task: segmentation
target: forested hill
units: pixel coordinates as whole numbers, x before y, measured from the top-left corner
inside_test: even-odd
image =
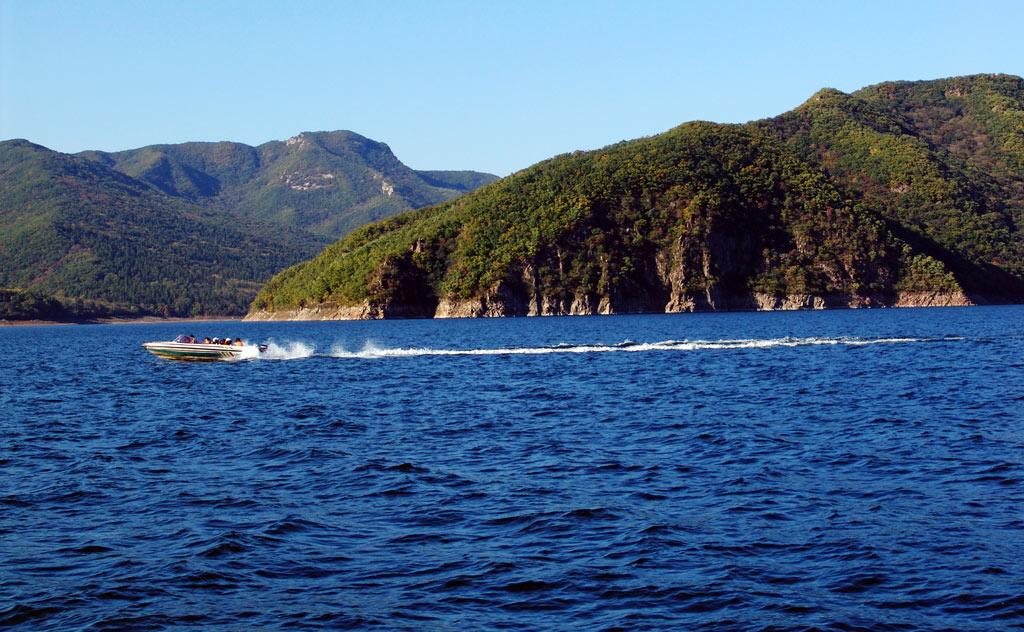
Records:
[[[560,314],[894,305],[946,305],[990,301],[1021,301],[1024,289],[1024,81],[1012,75],[979,75],[931,81],[883,83],[849,94],[826,88],[790,113],[742,125],[688,123],[657,136],[555,157],[458,199],[361,228],[309,261],[286,270],[268,283],[254,303],[250,318],[348,318]]]
[[[3,318],[112,315],[226,315],[243,313],[263,282],[278,271],[321,250],[329,240],[308,233],[254,220],[238,219],[165,194],[122,173],[83,158],[55,152],[22,140],[0,142],[0,288],[18,288],[32,292],[0,291],[0,314]]]
[[[115,314],[243,315],[262,284],[280,270],[315,255],[332,240],[367,222],[449,199],[495,180],[495,176],[469,171],[415,171],[402,164],[386,145],[350,132],[303,133],[287,141],[253,147],[236,143],[191,143],[155,146],[115,153],[91,151],[75,155],[62,154],[20,139],[0,143],[0,291],[0,318],[83,318]]]
[[[415,171],[399,161],[385,144],[348,131],[306,132],[285,141],[272,141],[256,147],[231,142],[158,145],[114,153],[91,151],[79,154],[153,186],[168,195],[241,215],[315,232],[335,239],[362,225],[406,211],[449,200],[497,179],[494,175],[470,171]]]

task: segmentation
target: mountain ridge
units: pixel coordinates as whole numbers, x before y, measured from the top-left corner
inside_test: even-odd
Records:
[[[351,132],[303,133],[288,141],[277,141],[254,147],[229,142],[158,145],[115,153],[91,151],[65,155],[21,138],[0,142],[0,290],[0,311],[9,316],[30,317],[55,313],[76,318],[116,315],[212,316],[244,314],[263,282],[282,269],[318,253],[339,232],[364,221],[360,211],[385,216],[416,204],[453,197],[460,190],[494,178],[477,172],[425,172],[423,178],[396,159],[386,145]],[[311,172],[345,195],[323,196],[316,180],[303,178]],[[251,201],[265,195],[273,212],[262,212]],[[327,234],[302,227],[312,217]],[[289,206],[275,207],[282,194],[291,201]],[[359,173],[365,182],[352,182],[350,174]],[[63,308],[54,310],[55,298]]]
[[[100,313],[109,310],[121,314],[202,315],[240,313],[263,279],[295,259],[299,252],[315,252],[319,241],[310,234],[251,220],[228,220],[209,209],[163,195],[151,186],[101,164],[51,150],[28,141],[0,142],[0,287],[36,290],[71,303],[90,301]]]
[[[949,305],[1022,300],[1024,291],[1024,119],[1024,80],[1010,75],[977,75],[919,82],[885,82],[849,94],[825,88],[789,112],[739,126],[693,121],[651,138],[626,141],[599,150],[559,155],[453,201],[399,216],[357,230],[310,261],[286,270],[267,283],[250,310],[249,319],[539,315],[849,306]]]
[[[494,175],[468,171],[416,171],[405,166],[392,152],[389,146],[349,130],[322,132],[304,132],[284,141],[269,141],[254,147],[234,142],[163,144],[116,152],[85,151],[79,154],[153,185],[169,195],[209,203],[240,215],[305,229],[336,239],[363,224],[416,208],[449,200],[473,189],[471,182],[485,184],[498,179]]]

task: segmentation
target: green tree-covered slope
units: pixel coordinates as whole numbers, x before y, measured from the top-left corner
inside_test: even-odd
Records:
[[[906,305],[1018,300],[1024,295],[1024,242],[1020,228],[1024,180],[1024,85],[1019,77],[985,75],[927,82],[880,84],[849,95],[824,89],[794,111],[745,125],[686,124],[659,136],[553,158],[458,199],[361,228],[306,263],[290,268],[270,281],[254,302],[251,317],[359,317],[589,313],[847,305]]]
[[[385,145],[350,132],[304,133],[290,140],[253,147],[237,143],[190,143],[154,146],[116,153],[89,151],[70,157],[21,140],[0,142],[0,286],[11,288],[0,297],[0,312],[25,317],[30,313],[82,317],[113,314],[226,315],[243,313],[262,284],[276,272],[314,255],[332,240],[365,223],[451,198],[497,179],[491,175],[468,171],[414,171],[399,162]]]
[[[42,296],[60,300],[74,316],[90,316],[90,312],[177,315],[226,315],[243,313],[263,282],[276,272],[320,250],[328,241],[312,234],[254,220],[223,215],[183,199],[170,197],[150,186],[95,161],[58,153],[23,140],[0,142],[0,287],[33,290],[29,295],[7,292],[1,297],[8,306],[26,304],[27,299]]]
[[[269,221],[338,238],[357,227],[405,211],[449,200],[497,179],[494,175],[475,172],[416,171],[399,162],[387,145],[347,131],[303,133],[286,141],[274,141],[255,147],[234,143],[193,143],[158,145],[115,153],[85,152],[81,155],[150,184],[167,194],[251,218]]]
[[[63,320],[74,317],[66,305],[51,297],[39,292],[5,288],[0,288],[0,321],[15,320]]]
[[[978,76],[928,82],[879,84],[850,95],[824,89],[798,109],[759,125],[763,129],[775,132],[797,155],[827,173],[831,181],[855,194],[863,204],[889,221],[897,236],[939,259],[967,259],[955,265],[961,278],[975,293],[998,294],[1009,287],[1006,272],[1018,279],[1024,274],[1024,234],[1017,230],[1024,207],[1020,194],[1024,169],[1021,147],[1011,144],[1024,133],[1020,117],[1024,95],[1019,78]],[[1016,104],[998,115],[987,102],[997,96]]]

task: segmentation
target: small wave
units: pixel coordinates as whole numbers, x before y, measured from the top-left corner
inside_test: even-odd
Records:
[[[0,626],[12,626],[21,624],[30,621],[41,621],[48,617],[55,615],[62,612],[63,608],[55,606],[41,606],[39,607],[21,604],[17,604],[10,608],[5,610],[0,610]]]

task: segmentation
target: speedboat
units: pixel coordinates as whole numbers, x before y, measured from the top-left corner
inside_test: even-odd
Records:
[[[230,361],[255,357],[267,349],[267,345],[249,345],[239,346],[232,344],[216,344],[197,342],[190,336],[180,336],[172,341],[144,342],[141,346],[151,353],[161,358],[194,361],[212,361],[225,360]]]

